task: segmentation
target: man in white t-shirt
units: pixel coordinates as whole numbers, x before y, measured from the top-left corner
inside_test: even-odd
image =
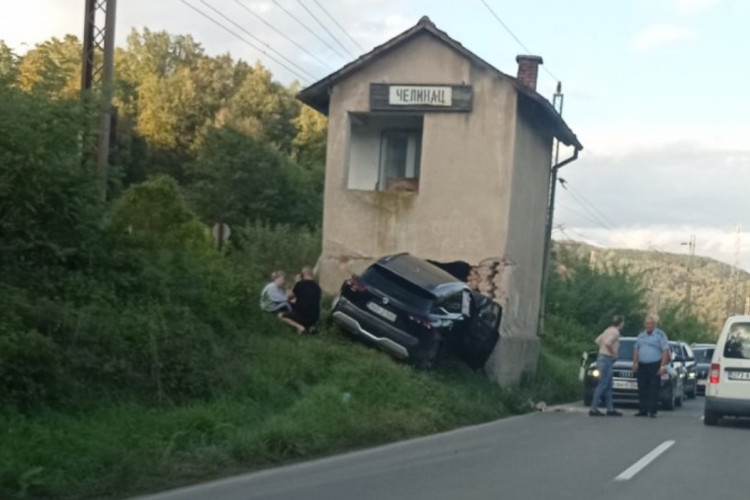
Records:
[[[589,414],[591,416],[622,416],[621,412],[614,410],[612,393],[613,389],[613,365],[618,356],[620,333],[625,324],[623,315],[615,315],[610,326],[606,329],[596,338],[595,342],[599,347],[599,352],[596,364],[599,374],[599,378],[593,395],[592,404]],[[603,397],[607,410],[605,414],[598,409],[599,402]]]

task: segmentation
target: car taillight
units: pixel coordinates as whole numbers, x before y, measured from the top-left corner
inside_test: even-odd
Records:
[[[367,289],[365,285],[359,281],[356,277],[352,276],[351,278],[347,279],[345,283],[349,286],[350,290],[354,292],[363,292]]]
[[[432,323],[428,320],[427,319],[414,316],[409,316],[410,320],[422,326],[427,329],[432,329]]]
[[[720,365],[718,364],[712,364],[711,367],[709,377],[709,383],[712,384],[718,384],[720,380]]]

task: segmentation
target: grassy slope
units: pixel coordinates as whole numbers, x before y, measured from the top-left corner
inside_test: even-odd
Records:
[[[70,414],[51,412],[28,418],[20,415],[0,417],[0,498],[65,498],[120,497],[290,461],[436,432],[529,410],[527,399],[565,400],[576,396],[573,364],[547,353],[543,357],[540,375],[519,390],[503,392],[482,376],[450,360],[440,371],[422,374],[374,350],[352,342],[329,330],[316,337],[297,337],[269,320],[263,334],[249,335],[245,352],[237,356],[239,362],[228,371],[234,374],[231,392],[220,398],[178,406],[116,401],[92,405],[90,410]],[[348,404],[341,401],[344,392],[352,394]]]

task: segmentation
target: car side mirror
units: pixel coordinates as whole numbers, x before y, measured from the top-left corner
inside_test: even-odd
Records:
[[[676,356],[673,360],[673,362],[685,363],[685,359],[681,357]]]

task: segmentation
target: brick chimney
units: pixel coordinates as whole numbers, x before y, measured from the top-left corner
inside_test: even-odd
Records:
[[[539,65],[543,64],[543,60],[542,57],[533,55],[519,55],[515,58],[518,64],[518,70],[517,79],[525,86],[535,91],[536,89]]]

